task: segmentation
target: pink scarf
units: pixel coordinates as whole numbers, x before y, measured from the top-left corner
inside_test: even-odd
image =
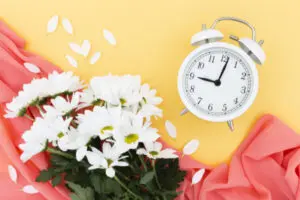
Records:
[[[236,200],[255,200],[259,199],[264,200],[300,200],[300,136],[276,118],[270,115],[266,115],[259,120],[248,137],[239,148],[233,157],[229,165],[224,164],[212,169],[197,162],[188,157],[181,158],[180,162],[181,168],[188,171],[188,174],[178,191],[183,191],[178,200]],[[58,187],[54,188],[49,184],[36,183],[35,179],[40,170],[47,167],[47,159],[46,155],[37,156],[31,161],[25,164],[22,163],[19,158],[20,152],[18,145],[21,141],[21,135],[23,131],[29,128],[31,122],[25,119],[20,119],[8,120],[3,118],[6,103],[12,99],[22,87],[23,84],[29,82],[34,78],[45,76],[54,70],[59,70],[56,66],[36,55],[29,53],[24,50],[25,41],[19,37],[2,22],[0,20],[0,157],[1,161],[0,166],[0,199],[19,200],[40,200],[44,199],[55,200],[69,200],[68,191],[63,187]],[[191,184],[191,180],[194,172],[202,168],[206,168],[206,172],[201,182],[193,186]],[[12,165],[17,169],[18,175],[17,185],[10,180],[7,170],[7,165]],[[38,75],[28,71],[23,64],[27,62],[38,65],[42,72]],[[22,192],[21,189],[27,185],[33,185],[40,193],[32,195]]]

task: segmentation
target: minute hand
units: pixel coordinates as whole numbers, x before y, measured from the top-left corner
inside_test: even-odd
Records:
[[[220,81],[226,69],[229,62],[229,56],[224,66],[218,79],[216,80]]]

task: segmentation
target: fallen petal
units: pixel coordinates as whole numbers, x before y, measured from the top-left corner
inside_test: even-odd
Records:
[[[48,20],[47,28],[47,32],[50,33],[54,32],[57,28],[58,22],[59,17],[56,15],[52,17],[51,17],[49,21]]]
[[[66,59],[67,59],[70,65],[77,68],[78,67],[78,63],[77,62],[72,56],[68,55],[66,55]]]
[[[177,135],[177,131],[175,126],[168,120],[165,122],[165,127],[167,131],[167,133],[168,133],[170,137],[175,139]]]
[[[202,179],[205,172],[205,169],[204,168],[199,170],[193,175],[192,180],[192,185],[199,183]]]
[[[69,19],[65,18],[62,20],[62,24],[66,32],[72,35],[73,33],[73,27]]]
[[[183,154],[186,155],[190,155],[194,153],[198,148],[200,142],[199,141],[199,140],[194,139],[192,140],[185,145],[183,149]]]
[[[22,190],[24,193],[31,194],[35,194],[39,192],[31,185],[27,185],[23,187]]]
[[[11,165],[8,165],[8,172],[11,179],[14,183],[17,183],[17,172],[15,168]]]
[[[88,40],[84,40],[81,47],[82,53],[85,57],[87,57],[89,53],[91,48],[91,44]]]
[[[79,45],[75,43],[69,43],[69,46],[71,50],[78,54],[83,55],[83,53],[80,45]]]
[[[96,52],[92,57],[90,60],[90,64],[92,64],[92,65],[96,63],[99,59],[101,57],[101,53],[100,52]]]
[[[113,34],[109,31],[105,29],[104,28],[103,33],[104,37],[110,44],[115,46],[117,43],[115,38]]]
[[[35,65],[31,63],[26,63],[28,62],[24,63],[24,67],[29,71],[33,73],[37,73],[36,74],[41,72],[39,67],[38,67]]]

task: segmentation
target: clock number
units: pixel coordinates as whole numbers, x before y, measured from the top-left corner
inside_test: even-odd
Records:
[[[191,72],[189,76],[190,80],[194,79],[195,75],[195,74]]]
[[[246,76],[247,76],[246,72],[243,72],[242,75],[241,80],[246,80]]]
[[[210,63],[214,63],[215,59],[215,56],[210,55],[209,60]]]
[[[241,91],[242,94],[245,94],[246,92],[246,86],[242,86]]]
[[[226,62],[229,58],[227,55],[222,55],[221,62]]]
[[[213,110],[213,104],[209,104],[208,106],[208,110],[211,111]]]
[[[238,104],[238,98],[235,98],[234,101],[235,104]]]
[[[193,93],[194,93],[195,89],[195,86],[193,85],[191,85],[190,92]]]
[[[200,104],[203,99],[204,98],[198,97],[198,106]]]
[[[239,61],[236,61],[234,67],[235,68],[237,68],[238,62]]]
[[[203,69],[205,64],[203,62],[199,62],[198,67],[198,69]]]
[[[227,105],[228,104],[223,104],[223,106],[222,111],[225,112],[226,112],[228,108]]]

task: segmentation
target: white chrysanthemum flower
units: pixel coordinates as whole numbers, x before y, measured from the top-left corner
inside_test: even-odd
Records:
[[[164,100],[162,98],[158,97],[156,97],[156,90],[154,89],[150,89],[150,86],[147,84],[145,84],[141,87],[140,92],[140,93],[142,97],[141,106],[142,106],[139,112],[139,114],[149,119],[152,116],[162,117],[162,110],[157,107],[157,105],[162,104],[160,103]]]
[[[117,106],[118,105],[126,106],[130,106],[138,104],[141,100],[142,98],[140,95],[139,90],[140,92],[141,83],[140,76],[132,76],[128,75],[124,76],[117,76],[107,75],[109,76],[101,77],[97,77],[93,78],[90,82],[90,86],[93,91],[94,91],[95,95],[98,99],[102,100],[109,104]]]
[[[137,150],[137,154],[140,155],[145,155],[150,158],[153,159],[160,159],[158,158],[167,159],[171,159],[178,158],[178,157],[175,153],[176,151],[172,149],[169,148],[162,150],[162,144],[158,142],[146,142],[144,143],[145,149],[143,148]]]
[[[96,97],[94,92],[90,86],[89,88],[88,88],[84,90],[80,94],[80,108],[84,108],[92,105],[97,105],[98,101],[99,102],[101,101]]]
[[[120,148],[120,151],[124,152],[130,149],[136,149],[139,143],[142,142],[153,142],[157,140],[160,136],[157,132],[157,129],[150,127],[151,123],[144,123],[144,119],[142,116],[136,115],[133,114],[128,112],[124,112],[122,118],[123,118],[122,123],[119,128],[118,130],[113,136],[116,141],[116,145]]]
[[[101,138],[100,139],[104,140],[112,136],[117,127],[120,122],[121,112],[121,108],[119,107],[106,108],[104,107],[95,106],[93,110],[93,111],[86,110],[84,114],[79,114],[77,118],[78,122],[78,130],[81,134],[85,134],[93,136],[98,136]]]
[[[66,99],[60,96],[58,96],[54,99],[51,100],[52,106],[46,105],[42,108],[44,108],[46,112],[44,115],[49,116],[54,116],[52,117],[59,116],[65,116],[69,114],[73,111],[76,110],[79,105],[80,95],[79,93],[74,93],[71,100]]]
[[[102,148],[102,152],[101,152],[97,149],[93,147],[92,148],[92,152],[88,152],[87,155],[88,162],[92,165],[89,169],[90,170],[99,169],[105,169],[106,171],[106,175],[111,178],[115,177],[115,172],[114,167],[125,167],[130,165],[126,162],[120,160],[126,158],[126,156],[121,157],[120,158],[121,154],[118,150],[119,147],[115,146],[117,145],[112,146],[108,143],[104,143]]]
[[[47,88],[47,92],[49,96],[53,96],[58,95],[64,93],[68,93],[77,91],[83,88],[83,84],[80,80],[78,76],[74,76],[72,72],[65,72],[59,73],[55,71],[53,73],[49,74],[48,79],[49,83],[49,87]]]
[[[14,118],[19,116],[23,116],[26,112],[26,110],[30,105],[34,105],[47,96],[46,92],[48,84],[47,79],[44,78],[40,79],[36,79],[32,80],[29,84],[25,84],[24,83],[23,90],[19,92],[17,96],[13,98],[12,102],[6,104],[7,109],[5,117],[8,118]]]

